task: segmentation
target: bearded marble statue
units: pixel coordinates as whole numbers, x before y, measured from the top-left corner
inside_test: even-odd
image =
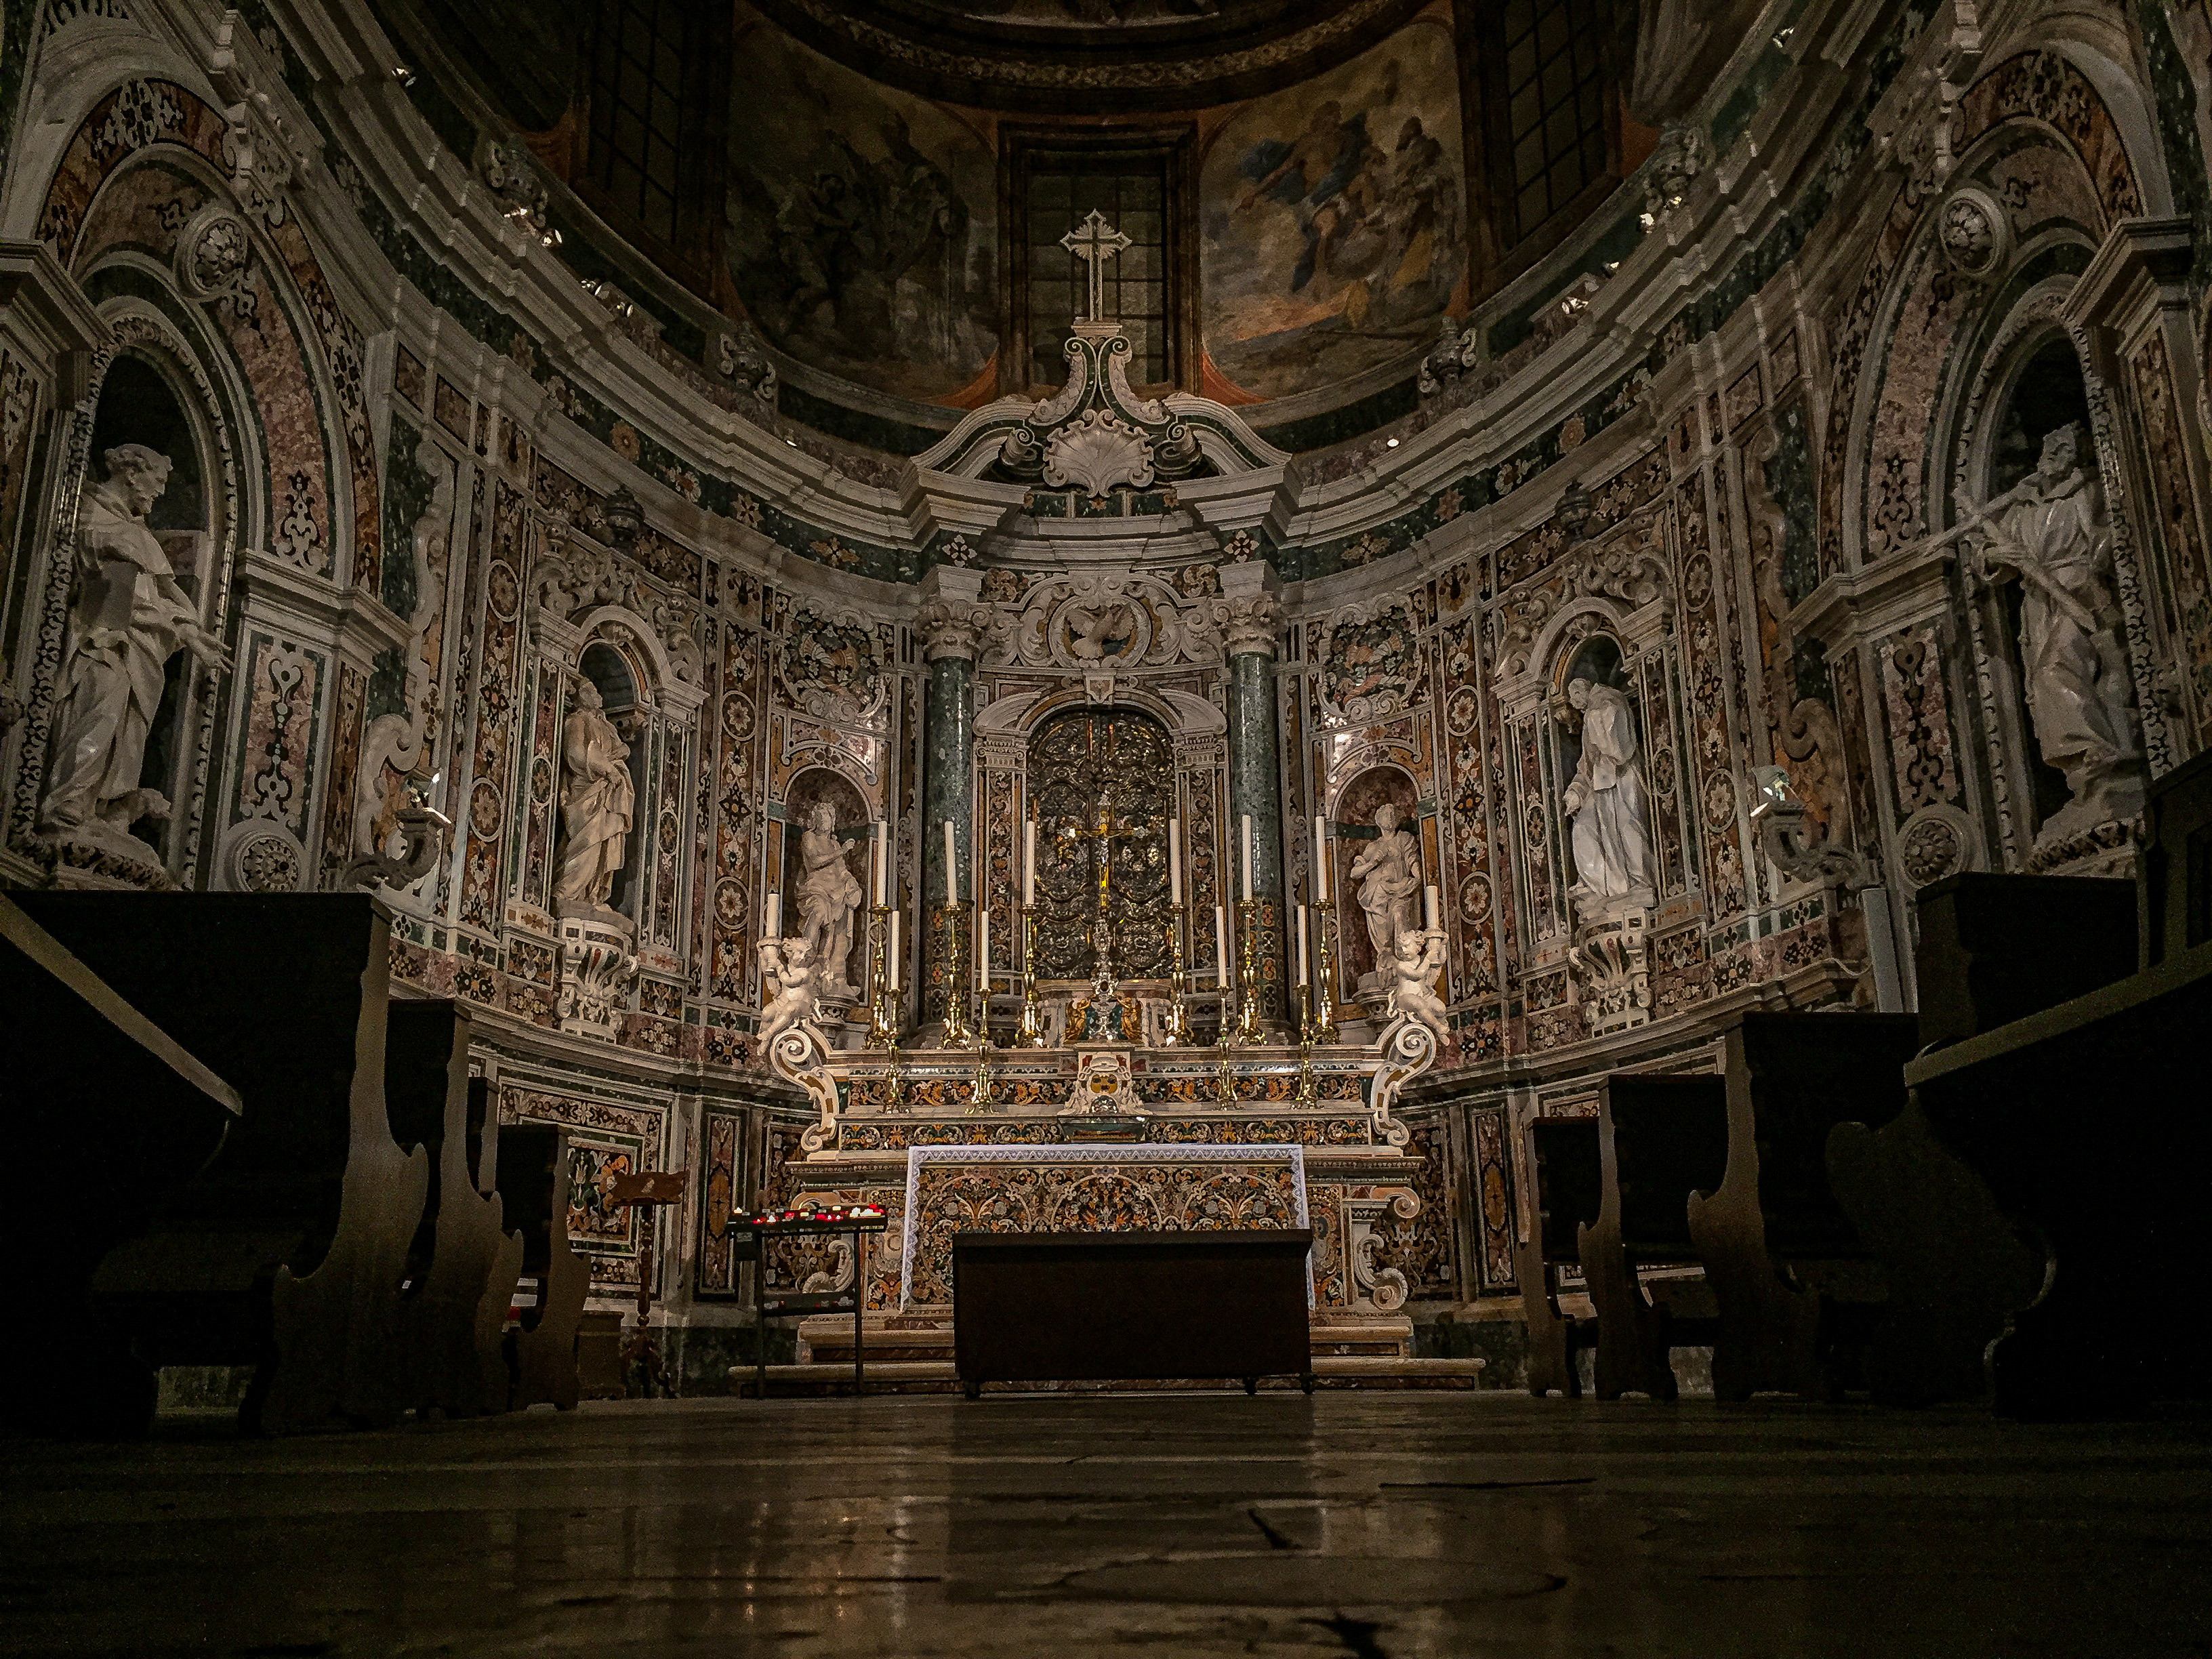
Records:
[[[813,806],[799,844],[802,869],[799,888],[804,943],[818,968],[823,992],[850,990],[848,975],[854,916],[862,899],[861,888],[849,865],[847,845],[836,836],[836,813],[830,804],[823,800]]]
[[[1386,802],[1377,808],[1372,820],[1378,834],[1356,857],[1347,874],[1365,917],[1374,955],[1373,981],[1387,988],[1400,937],[1415,930],[1423,883],[1420,848],[1413,835],[1401,828],[1401,814],[1395,805]]]
[[[56,838],[88,842],[147,862],[149,849],[128,832],[137,817],[166,816],[170,804],[156,792],[139,787],[145,747],[163,691],[166,664],[179,650],[188,650],[212,669],[228,665],[221,641],[201,625],[196,607],[179,585],[147,516],[165,489],[173,466],[169,459],[144,446],[124,443],[103,453],[105,478],[87,491],[81,505],[76,542],[77,580],[55,730],[52,764],[40,814],[42,831]]]
[[[2016,487],[1986,504],[1967,528],[1973,539],[1972,572],[1981,582],[2019,581],[2023,586],[2020,642],[2030,719],[2043,759],[2063,774],[2072,798],[2043,828],[2038,841],[2045,844],[2141,811],[2146,774],[2118,602],[2114,591],[2112,535],[2099,484],[2081,464],[2083,436],[2079,425],[2067,425],[2045,435],[2037,468]]]
[[[554,884],[556,903],[565,910],[608,911],[613,878],[623,865],[634,811],[634,787],[626,763],[630,750],[605,713],[597,687],[586,678],[579,682],[576,705],[564,722],[562,751],[564,775],[561,811],[564,838]]]
[[[1562,811],[1572,819],[1571,844],[1577,878],[1574,891],[1579,910],[1586,902],[1594,909],[1611,900],[1651,892],[1650,813],[1640,762],[1640,747],[1632,708],[1623,693],[1601,684],[1577,678],[1567,686],[1568,701],[1583,716],[1581,752],[1576,772],[1562,799]]]

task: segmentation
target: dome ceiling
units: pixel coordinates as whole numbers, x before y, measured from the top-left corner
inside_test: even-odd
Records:
[[[1372,44],[1420,9],[1425,0],[755,0],[759,7],[818,50],[881,80],[933,96],[990,108],[1065,113],[1074,99],[1085,112],[1189,108],[1252,95],[1323,71]]]

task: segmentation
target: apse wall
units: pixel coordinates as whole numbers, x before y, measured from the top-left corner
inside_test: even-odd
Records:
[[[1082,669],[1027,618],[1109,591],[1146,618],[1144,684],[1189,772],[1224,777],[1201,826],[1210,866],[1227,858],[1229,747],[1267,729],[1279,833],[1268,849],[1276,987],[1289,973],[1280,908],[1312,898],[1311,818],[1357,842],[1387,802],[1414,825],[1449,926],[1449,1060],[1404,1109],[1430,1158],[1421,1216],[1383,1231],[1429,1334],[1508,1308],[1530,1218],[1518,1135],[1534,1116],[1587,1112],[1608,1068],[1709,1069],[1716,1024],[1746,1006],[1911,1006],[1913,894],[1959,869],[2111,872],[2133,855],[2130,789],[2198,752],[2212,719],[2212,593],[2203,430],[2204,16],[2197,5],[1983,15],[1777,0],[1629,180],[1525,270],[1498,264],[1462,161],[1425,147],[1466,118],[1463,19],[1431,6],[1290,88],[1142,118],[1192,117],[1204,377],[1142,431],[1188,430],[1204,458],[1180,477],[1088,489],[1005,471],[1039,404],[1001,386],[997,125],[1031,118],[869,80],[756,16],[731,22],[763,70],[714,137],[753,164],[729,202],[729,258],[686,288],[652,250],[611,240],[545,155],[552,142],[501,113],[403,8],[54,0],[0,24],[0,757],[8,883],[286,891],[373,884],[393,908],[398,980],[473,1006],[504,1115],[568,1124],[592,1166],[692,1170],[663,1275],[701,1380],[738,1344],[729,1208],[768,1188],[810,1119],[757,1054],[762,919],[815,801],[895,826],[895,890],[910,911],[940,888],[932,688],[964,683],[975,720],[964,851],[1009,860],[1012,801],[993,743],[1042,710],[1018,701]],[[103,850],[49,835],[43,821],[69,670],[81,503],[118,442],[146,443],[174,463],[153,530],[228,669],[172,668],[155,696],[141,787],[166,799]],[[2082,471],[2102,501],[2113,706],[2135,748],[2095,779],[2055,764],[2017,580],[1936,535],[2027,474],[2049,433],[2079,422]],[[555,911],[567,724],[588,680],[624,737],[634,799],[619,902],[637,929],[634,980],[595,985]],[[1571,681],[1602,683],[1628,707],[1649,797],[1650,898],[1631,937],[1591,933],[1567,802],[1584,739]],[[1311,246],[1266,180],[1332,102],[1432,210],[1360,258]],[[815,301],[793,191],[840,166],[934,193],[924,259]],[[634,1291],[641,1251],[628,1213],[584,1205],[571,1220],[604,1297]],[[1334,343],[1301,331],[1345,313],[1363,283],[1374,337]],[[1356,937],[1333,993],[1353,1024],[1372,1016]],[[908,1017],[927,1023],[935,961],[914,951]],[[1469,187],[1453,229],[1438,180]],[[1371,403],[1413,365],[1402,408]]]

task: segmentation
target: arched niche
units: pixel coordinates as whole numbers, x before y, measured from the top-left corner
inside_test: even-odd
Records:
[[[851,880],[849,893],[857,895],[857,906],[849,915],[847,949],[836,969],[842,989],[865,988],[867,970],[866,911],[870,901],[872,814],[860,788],[841,771],[817,765],[793,775],[785,793],[779,884],[782,896],[782,933],[787,937],[807,937],[818,951],[834,904],[809,907],[810,891],[820,890],[827,897],[834,890],[839,862]],[[828,833],[840,854],[838,862],[817,861],[823,849],[807,845],[817,811],[829,813]]]
[[[1335,849],[1331,861],[1338,920],[1338,992],[1340,1000],[1358,1000],[1381,994],[1374,921],[1361,898],[1371,878],[1365,872],[1353,878],[1363,854],[1376,846],[1382,833],[1376,817],[1386,805],[1397,811],[1400,827],[1421,840],[1418,786],[1410,773],[1394,764],[1367,767],[1347,781],[1336,798],[1334,816]],[[1419,919],[1421,894],[1413,894],[1415,921]]]
[[[91,491],[106,478],[106,454],[125,446],[141,446],[167,458],[172,465],[167,486],[146,517],[179,583],[198,611],[203,623],[220,627],[220,617],[210,617],[210,592],[220,599],[220,572],[216,568],[220,494],[210,486],[211,434],[177,366],[150,349],[133,347],[119,350],[107,366],[96,401],[82,492]],[[192,683],[196,658],[181,650],[167,659],[160,701],[148,726],[137,786],[159,794],[169,805],[167,814],[142,816],[130,826],[131,833],[154,847],[173,870],[178,866],[192,806],[198,712]]]
[[[603,708],[629,748],[626,765],[630,776],[633,807],[622,866],[614,875],[608,901],[610,908],[638,920],[633,903],[640,885],[641,853],[645,840],[643,807],[648,799],[644,745],[638,741],[643,703],[638,666],[625,652],[605,639],[587,641],[578,655],[579,673],[598,690]]]

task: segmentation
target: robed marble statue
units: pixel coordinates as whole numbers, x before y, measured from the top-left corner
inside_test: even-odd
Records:
[[[608,910],[613,879],[623,864],[634,809],[634,787],[627,764],[629,750],[605,712],[597,687],[587,679],[578,682],[576,705],[564,722],[562,750],[564,776],[561,811],[564,837],[554,886],[556,902],[568,908]]]
[[[1572,820],[1571,845],[1577,878],[1573,894],[1597,908],[1607,901],[1651,891],[1650,817],[1633,709],[1622,692],[1599,683],[1577,678],[1567,686],[1568,701],[1583,716],[1581,751],[1576,771],[1562,799],[1562,810]]]
[[[52,763],[40,811],[41,830],[52,836],[101,844],[143,861],[149,850],[128,833],[137,817],[167,816],[170,803],[139,783],[149,730],[163,694],[166,663],[179,650],[188,650],[211,668],[228,665],[222,641],[201,625],[196,607],[179,585],[147,516],[165,489],[173,465],[168,458],[143,445],[124,443],[103,453],[105,478],[84,493],[76,538],[77,577],[67,659],[56,719]]]
[[[1389,983],[1399,937],[1415,929],[1423,884],[1420,848],[1413,835],[1401,828],[1401,816],[1398,806],[1387,801],[1376,809],[1373,821],[1377,835],[1356,857],[1347,874],[1365,917],[1374,955],[1373,979],[1379,984]]]
[[[862,901],[861,888],[848,863],[848,845],[837,837],[835,810],[827,800],[815,804],[799,843],[802,869],[799,887],[803,939],[817,968],[823,990],[830,992],[849,989],[848,970],[854,913]]]

